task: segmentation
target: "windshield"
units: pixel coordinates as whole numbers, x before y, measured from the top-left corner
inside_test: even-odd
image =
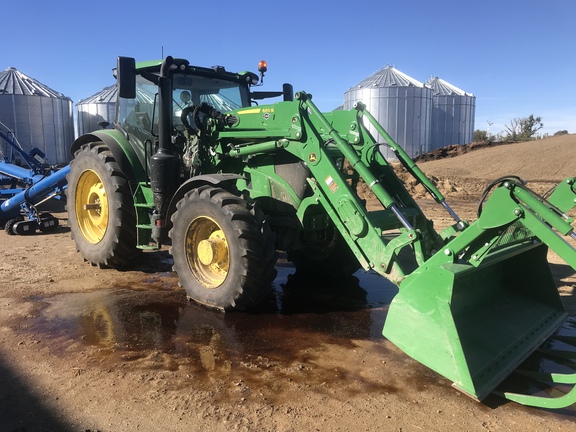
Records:
[[[172,114],[174,123],[179,124],[182,110],[189,106],[197,106],[204,102],[210,105],[220,112],[224,112],[250,106],[249,88],[245,86],[241,86],[236,82],[217,78],[182,74],[173,74],[173,100]],[[136,99],[121,99],[117,116],[118,122],[139,128],[149,132],[157,130],[158,114],[158,104],[156,99],[157,85],[139,74],[136,79]]]
[[[247,89],[241,87],[235,82],[214,78],[209,78],[201,76],[195,76],[180,74],[175,74],[173,80],[173,115],[178,116],[182,109],[188,106],[193,105],[197,106],[204,102],[210,105],[220,112],[224,112],[241,108],[244,106],[249,106],[248,93]]]

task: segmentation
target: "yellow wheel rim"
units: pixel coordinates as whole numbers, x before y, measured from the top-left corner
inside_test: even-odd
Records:
[[[212,219],[208,217],[198,217],[191,222],[188,228],[186,235],[186,255],[190,269],[194,277],[205,287],[211,289],[219,287],[225,281],[229,268],[230,260],[227,240],[220,226]]]
[[[77,222],[84,238],[89,242],[93,244],[99,243],[105,235],[108,223],[108,202],[105,188],[101,179],[97,173],[91,170],[86,170],[80,176],[77,187],[75,197],[75,209]]]

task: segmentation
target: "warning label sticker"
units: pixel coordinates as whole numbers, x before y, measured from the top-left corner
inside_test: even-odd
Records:
[[[338,190],[338,186],[331,176],[328,176],[325,180],[325,182],[333,193],[337,191]]]

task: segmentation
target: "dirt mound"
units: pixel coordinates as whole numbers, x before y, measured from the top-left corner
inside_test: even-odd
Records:
[[[494,177],[511,174],[521,175],[527,179],[559,181],[568,176],[574,176],[576,172],[576,134],[571,134],[526,142],[492,146],[481,148],[482,151],[470,151],[476,149],[474,144],[467,145],[461,150],[462,154],[456,158],[440,158],[420,163],[421,168],[433,175],[446,175],[462,177],[490,179]]]
[[[472,144],[465,146],[462,150],[449,148],[436,150],[436,157],[443,153],[449,156],[418,163],[421,168],[437,185],[443,194],[465,199],[470,196],[478,196],[490,182],[502,176],[515,175],[519,176],[528,182],[528,186],[540,193],[544,192],[567,177],[576,176],[576,134],[565,135],[527,142],[480,147]],[[462,153],[454,158],[450,156],[460,151]],[[411,187],[412,182],[407,179],[407,186]]]
[[[466,145],[454,144],[446,146],[418,156],[414,158],[414,162],[421,163],[441,159],[454,157],[462,155],[472,151],[492,147],[509,144],[511,143],[482,142],[474,142]]]

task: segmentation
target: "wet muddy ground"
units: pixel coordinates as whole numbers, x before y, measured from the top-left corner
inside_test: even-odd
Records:
[[[343,380],[355,381],[361,394],[397,392],[395,385],[374,384],[341,364],[333,369],[318,368],[323,358],[312,352],[320,346],[329,345],[355,351],[356,341],[362,341],[371,345],[371,355],[381,356],[383,362],[397,354],[381,334],[388,307],[398,288],[372,272],[360,271],[353,276],[336,281],[328,281],[307,276],[298,276],[293,266],[278,266],[279,273],[274,285],[274,291],[259,308],[248,312],[220,313],[189,302],[182,290],[174,290],[178,280],[173,273],[163,272],[144,278],[140,284],[109,288],[83,293],[69,293],[46,297],[30,297],[35,312],[22,326],[23,333],[50,343],[52,355],[63,358],[79,353],[88,346],[97,349],[96,359],[105,364],[147,363],[155,370],[177,371],[185,369],[195,388],[209,390],[215,381],[235,377],[234,385],[248,393],[272,390],[265,398],[278,402],[289,386],[331,386]],[[566,352],[569,357],[576,358],[576,317],[570,317],[542,348]],[[564,361],[547,353],[536,352],[526,362],[532,370],[559,373],[575,373],[576,365],[570,360]],[[442,383],[443,378],[433,379],[427,373],[415,378],[420,385]],[[238,394],[222,392],[218,401],[234,401]],[[535,392],[530,381],[516,379],[510,379],[525,384],[522,390]],[[554,395],[554,391],[545,385],[539,394]],[[271,384],[262,373],[272,371],[274,376]],[[576,414],[576,406],[563,410],[566,415]],[[312,369],[305,365],[311,362],[317,366]],[[560,388],[567,393],[570,387]],[[501,388],[506,389],[508,381]]]
[[[272,399],[281,398],[284,382],[293,385],[329,385],[344,379],[354,380],[362,392],[379,392],[387,389],[369,382],[340,366],[342,370],[306,367],[309,362],[320,364],[323,359],[312,351],[325,344],[354,350],[356,340],[371,342],[373,355],[384,355],[387,350],[381,331],[387,307],[397,290],[392,283],[382,288],[382,277],[364,272],[334,284],[326,281],[295,276],[293,267],[280,267],[273,294],[257,310],[224,314],[197,305],[187,300],[183,291],[176,289],[177,279],[173,274],[163,273],[147,276],[141,283],[125,287],[115,287],[83,293],[73,293],[30,298],[36,312],[23,326],[22,332],[50,343],[53,356],[67,357],[90,347],[97,349],[99,362],[115,365],[125,363],[149,363],[156,369],[172,371],[185,369],[197,388],[209,389],[213,380],[222,380],[234,374],[237,386],[259,392],[269,387],[274,390],[266,397]],[[262,373],[289,366],[281,372],[282,379],[272,383],[267,382]]]

